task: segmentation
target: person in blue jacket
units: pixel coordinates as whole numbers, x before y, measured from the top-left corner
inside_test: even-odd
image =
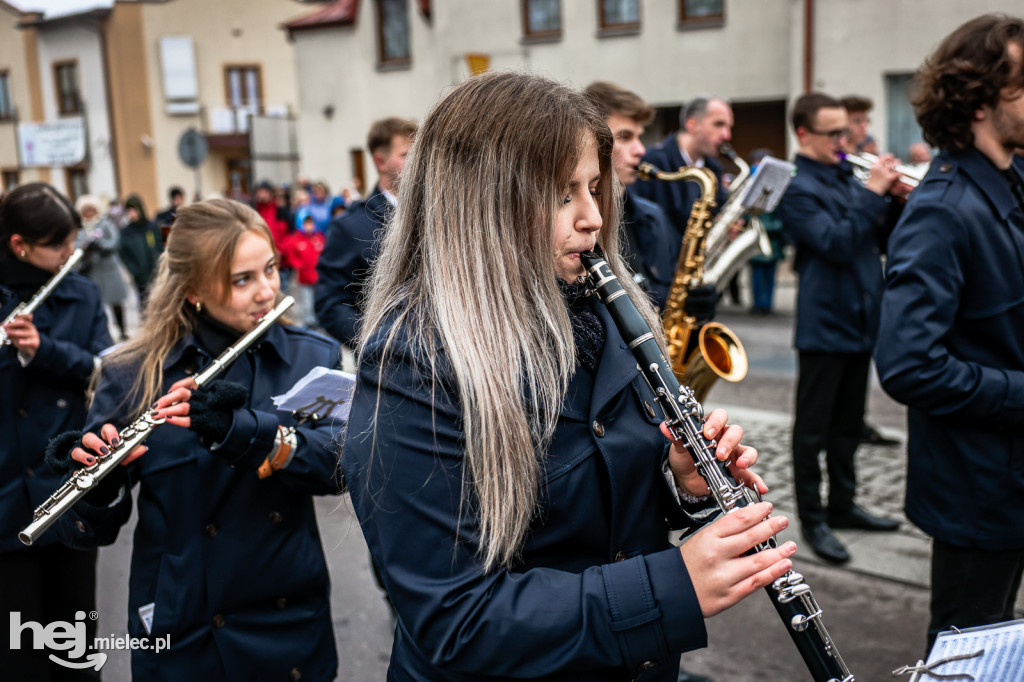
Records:
[[[341,492],[330,423],[298,423],[292,413],[275,410],[271,397],[283,394],[315,367],[337,367],[340,349],[335,342],[288,324],[275,324],[217,378],[196,391],[191,377],[255,326],[280,298],[278,258],[269,229],[253,209],[228,199],[213,199],[180,208],[154,281],[147,315],[134,338],[105,359],[84,434],[64,434],[50,446],[55,459],[70,450],[73,460],[88,466],[117,443],[119,431],[143,414],[167,421],[54,526],[65,543],[78,548],[112,544],[132,510],[132,491],[137,484],[138,518],[133,542],[129,590],[128,634],[149,642],[151,648],[132,651],[132,677],[142,680],[187,680],[200,672],[203,680],[330,680],[336,675],[337,661],[329,602],[329,580],[311,497]],[[171,646],[157,653],[153,648],[160,637]]]
[[[536,76],[499,71],[474,77],[457,86],[435,106],[421,126],[405,169],[398,207],[371,279],[360,349],[360,366],[341,465],[364,536],[398,616],[388,680],[669,680],[676,680],[681,652],[706,646],[704,620],[786,572],[796,545],[790,542],[755,557],[742,552],[786,525],[784,517],[765,518],[771,505],[759,503],[718,519],[678,547],[669,542],[667,529],[699,526],[709,511],[708,490],[681,443],[671,448],[661,433],[654,398],[606,310],[576,279],[583,274],[579,254],[600,245],[631,298],[657,329],[654,307],[629,276],[618,250],[618,201],[613,192],[612,137],[601,113],[585,95]],[[719,410],[710,415],[704,428],[741,481],[767,490],[750,468],[757,452],[738,443],[743,432]]]
[[[393,117],[376,121],[369,130],[367,145],[379,174],[379,180],[372,193],[363,201],[357,201],[329,224],[326,243],[317,266],[318,279],[314,289],[316,316],[323,329],[346,346],[354,349],[365,295],[364,286],[371,264],[375,260],[383,230],[394,210],[399,177],[416,128],[413,121]]]
[[[916,96],[912,101],[925,140],[941,150],[909,202],[890,239],[876,360],[882,386],[892,397],[908,406],[908,457],[906,515],[933,539],[931,566],[931,610],[927,636],[929,649],[939,631],[1011,620],[1024,569],[1024,345],[1024,160],[1013,152],[1024,147],[1024,18],[987,14],[966,23],[947,36],[918,72]]]
[[[45,627],[56,621],[74,623],[76,611],[95,611],[95,550],[79,551],[63,547],[52,534],[28,548],[18,540],[18,532],[31,522],[34,510],[60,486],[61,476],[43,463],[47,441],[64,430],[81,428],[86,419],[86,390],[101,351],[112,344],[98,287],[80,273],[70,271],[32,314],[16,317],[3,328],[10,343],[0,348],[0,482],[0,608],[6,629],[10,614],[19,613],[19,623],[33,621]],[[27,302],[58,272],[71,254],[81,221],[68,200],[48,184],[32,183],[18,187],[0,201],[0,319],[5,319],[20,302]],[[21,679],[98,679],[96,672],[69,670],[47,660],[51,651],[33,648],[32,632],[23,630],[17,647],[9,646],[9,636],[0,650],[0,669]],[[88,638],[95,635],[95,621],[85,621]]]
[[[900,204],[889,197],[894,191],[904,197],[909,188],[896,180],[892,155],[882,155],[863,186],[853,175],[851,164],[841,159],[842,143],[848,132],[848,116],[840,101],[822,93],[809,93],[797,98],[791,110],[791,121],[800,146],[795,158],[796,173],[774,214],[783,222],[785,235],[795,247],[794,268],[799,276],[795,339],[799,359],[792,445],[796,500],[803,536],[819,556],[836,564],[849,561],[849,552],[831,530],[838,528],[884,531],[897,530],[897,521],[877,517],[855,504],[856,481],[854,456],[861,437],[871,357],[876,338],[882,283],[881,255],[885,239],[899,215]],[[828,504],[823,502],[819,491],[822,475],[818,454],[825,449],[829,488]]]

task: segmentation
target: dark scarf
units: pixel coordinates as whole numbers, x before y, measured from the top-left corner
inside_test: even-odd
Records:
[[[576,362],[592,372],[596,372],[605,341],[605,331],[603,323],[590,306],[590,292],[585,284],[574,283],[570,284],[558,279],[558,285],[569,314],[576,351]]]
[[[193,334],[199,346],[213,358],[217,357],[240,338],[241,333],[223,324],[209,315],[205,310],[199,313],[195,311],[194,307],[186,303],[186,309],[195,322],[195,326]]]
[[[52,278],[54,274],[16,258],[8,249],[4,248],[0,250],[0,284],[14,292],[21,301],[25,301],[29,299],[47,282]]]

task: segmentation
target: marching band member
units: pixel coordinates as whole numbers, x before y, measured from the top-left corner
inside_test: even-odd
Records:
[[[1024,146],[1024,19],[987,14],[966,23],[947,36],[918,72],[916,94],[912,101],[925,141],[942,150],[913,194],[889,241],[886,284],[881,306],[881,324],[875,357],[882,385],[893,398],[907,405],[909,434],[906,515],[933,539],[931,567],[931,612],[927,635],[929,650],[939,631],[1011,620],[1024,566],[1024,353],[1021,342],[1024,331],[1024,269],[1024,161],[1013,153]]]
[[[30,548],[18,542],[18,532],[32,520],[33,512],[60,484],[60,476],[45,465],[42,457],[49,439],[62,431],[81,428],[86,419],[86,391],[100,351],[112,344],[98,287],[79,273],[69,272],[33,314],[17,317],[3,328],[11,344],[0,347],[0,497],[0,578],[5,586],[0,592],[0,613],[20,613],[20,622],[33,621],[46,625],[54,621],[74,622],[76,611],[95,611],[95,550],[79,551],[63,547],[52,534]],[[19,303],[28,300],[57,273],[72,253],[81,220],[68,200],[48,184],[32,183],[18,187],[0,201],[0,314],[4,319]],[[72,671],[49,662],[47,650],[33,648],[29,635],[23,633],[20,648],[4,646],[0,658],[0,668],[24,679],[98,679],[97,671]],[[86,621],[87,636],[95,636],[95,621]]]
[[[50,446],[55,459],[71,450],[73,460],[88,465],[117,442],[118,431],[144,412],[167,422],[55,525],[64,541],[77,548],[112,544],[132,510],[131,488],[138,484],[138,519],[133,545],[129,598],[129,636],[150,639],[169,636],[169,651],[133,650],[132,669],[134,679],[189,679],[200,669],[204,680],[334,679],[337,661],[329,603],[329,581],[311,496],[340,493],[330,423],[300,424],[292,437],[287,427],[297,426],[292,414],[275,410],[270,397],[283,394],[314,367],[339,365],[338,344],[294,326],[276,324],[215,380],[196,390],[191,377],[257,324],[281,296],[277,255],[269,229],[253,208],[225,199],[213,199],[180,208],[157,272],[142,325],[132,340],[105,359],[84,434],[64,434]],[[284,466],[268,476],[268,464]]]
[[[390,680],[480,680],[512,677],[551,680],[676,680],[680,653],[707,644],[703,621],[788,571],[794,543],[746,557],[742,553],[786,525],[784,517],[765,518],[770,506],[762,502],[727,515],[700,530],[680,548],[668,543],[665,526],[697,526],[673,496],[678,485],[687,509],[706,512],[706,487],[681,443],[669,449],[650,404],[654,400],[605,308],[576,281],[583,272],[578,254],[600,244],[636,305],[656,322],[653,306],[627,275],[618,252],[618,206],[612,190],[612,134],[589,98],[538,76],[493,72],[472,78],[453,89],[425,118],[405,167],[397,207],[370,284],[360,348],[360,366],[342,465],[365,538],[399,616],[389,671]],[[767,490],[750,468],[757,452],[738,444],[743,432],[715,410],[703,427],[741,480]]]

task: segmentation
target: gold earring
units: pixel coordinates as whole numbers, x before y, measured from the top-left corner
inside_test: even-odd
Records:
[[[202,311],[202,304],[200,301],[196,301],[195,304],[195,309],[197,313],[201,313]]]

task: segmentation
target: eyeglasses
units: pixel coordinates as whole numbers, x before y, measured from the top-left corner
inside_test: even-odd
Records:
[[[817,135],[825,136],[834,142],[839,142],[841,139],[850,135],[851,129],[848,127],[840,129],[836,129],[827,131],[819,131],[808,127],[806,130],[811,133]]]

